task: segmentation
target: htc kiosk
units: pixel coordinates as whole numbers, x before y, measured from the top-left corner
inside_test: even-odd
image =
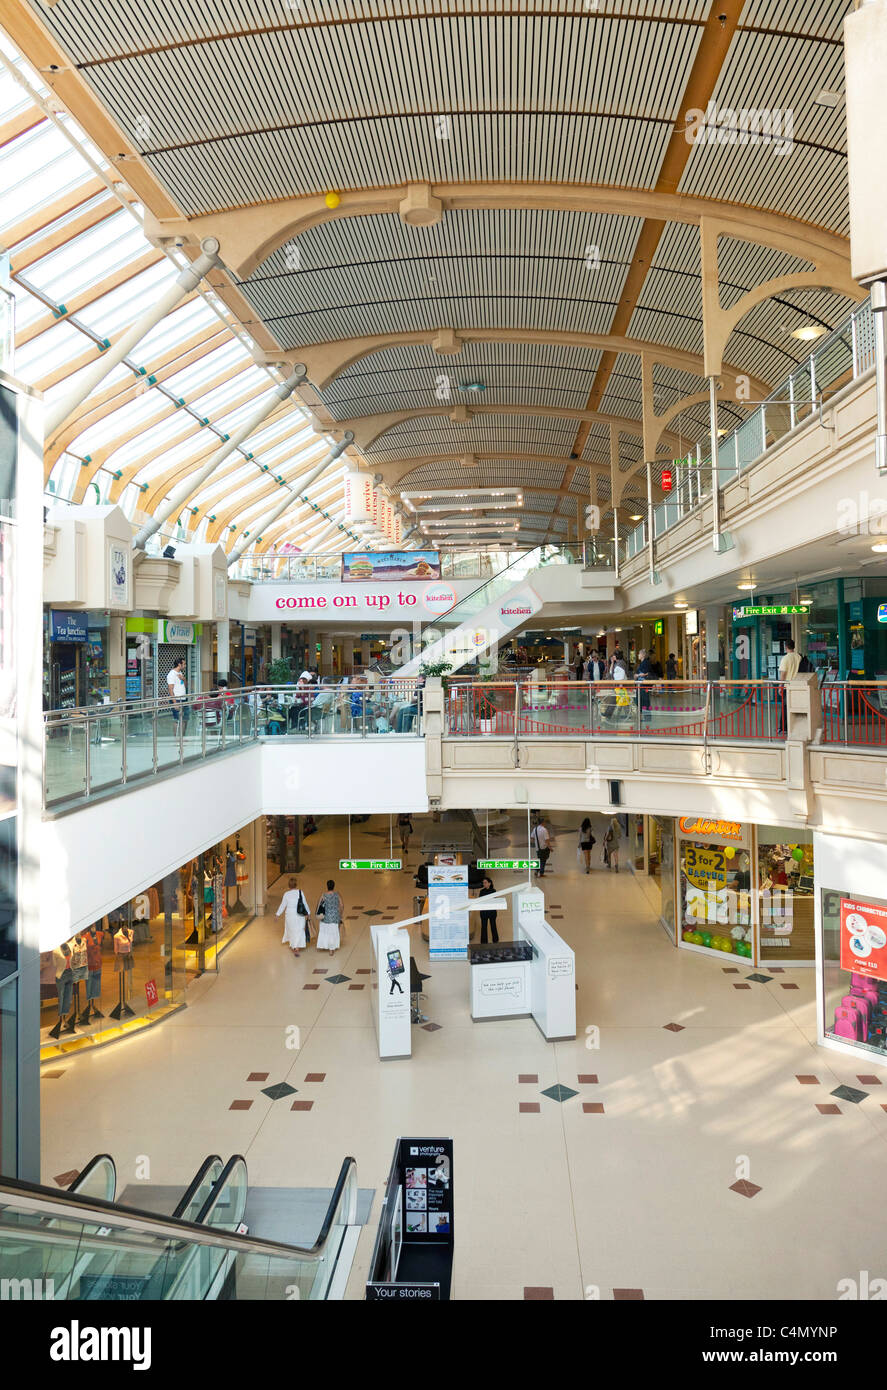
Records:
[[[366,1300],[420,1302],[451,1299],[453,1255],[453,1139],[444,1138],[401,1138],[397,1142],[383,1200],[378,1230],[366,1285]]]

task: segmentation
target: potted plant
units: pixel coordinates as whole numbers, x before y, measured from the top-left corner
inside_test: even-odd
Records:
[[[477,705],[477,717],[480,731],[482,735],[492,734],[495,730],[497,711],[491,691],[484,687],[480,687]]]
[[[293,676],[289,661],[283,657],[272,660],[268,668],[268,683],[275,686],[292,684]]]

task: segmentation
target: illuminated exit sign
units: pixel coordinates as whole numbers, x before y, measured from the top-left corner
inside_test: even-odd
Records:
[[[402,866],[402,859],[362,859],[358,860],[340,859],[339,864],[340,870],[400,870]]]
[[[805,614],[808,610],[808,605],[799,605],[784,604],[780,605],[750,605],[734,606],[733,611],[734,621],[749,617],[772,616],[785,616]]]

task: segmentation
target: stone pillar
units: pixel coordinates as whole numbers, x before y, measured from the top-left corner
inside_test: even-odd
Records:
[[[369,666],[371,659],[371,642],[367,640],[363,640],[361,643],[361,664],[364,666]]]
[[[125,698],[126,688],[125,683],[126,667],[125,644],[125,616],[112,614],[109,621],[108,642],[108,681],[111,701]]]
[[[281,623],[271,623],[271,660],[279,660],[282,654],[281,649]]]
[[[321,675],[332,675],[332,638],[330,633],[320,633],[321,648],[321,652],[319,664],[319,670]]]
[[[345,669],[344,674],[349,674],[353,669],[355,657],[355,639],[352,637],[347,637],[343,639],[343,665]]]
[[[218,678],[228,679],[229,675],[230,655],[230,620],[226,618],[216,622],[216,674]]]
[[[710,680],[717,680],[721,675],[718,637],[718,627],[721,611],[720,607],[709,607],[704,610],[706,632],[705,637],[705,679]]]

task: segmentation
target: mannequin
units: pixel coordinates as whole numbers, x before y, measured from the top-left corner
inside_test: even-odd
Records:
[[[119,977],[119,1002],[111,1012],[111,1017],[118,1019],[125,1015],[133,1016],[134,1012],[127,1003],[127,997],[131,990],[131,983],[133,964],[132,950],[133,932],[131,928],[121,925],[114,935],[115,972]]]
[[[80,1009],[80,991],[81,983],[86,986],[88,973],[87,964],[87,953],[86,940],[82,933],[78,933],[70,943],[72,950],[71,961],[73,981],[72,1016],[82,1026],[86,1020]]]
[[[70,945],[66,942],[53,951],[56,986],[58,994],[59,1014],[57,1023],[50,1031],[50,1036],[58,1038],[63,1030],[67,1032],[75,1032],[75,1025],[73,1013],[67,1022],[64,1021],[71,1009],[73,986],[72,954]]]
[[[82,1025],[93,1019],[101,1019],[105,1015],[98,1009],[97,1002],[101,996],[102,950],[102,944],[105,934],[100,925],[95,924],[85,933],[85,942],[87,962],[86,993],[86,1006],[79,1020]]]

